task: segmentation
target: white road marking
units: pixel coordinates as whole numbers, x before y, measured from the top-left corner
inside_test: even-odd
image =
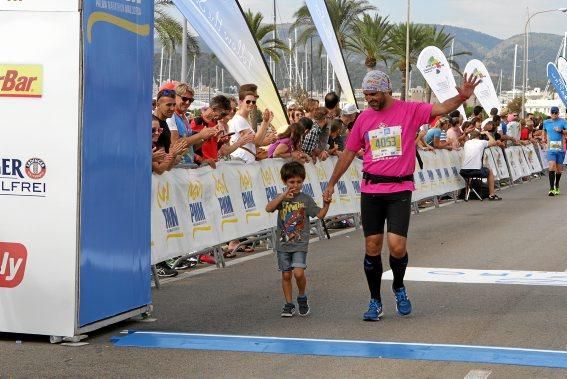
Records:
[[[567,286],[567,273],[563,272],[528,271],[506,270],[475,270],[471,269],[437,268],[408,267],[405,275],[404,280],[411,281],[454,283],[498,284],[542,285],[547,286]],[[392,270],[383,273],[383,279],[388,280],[393,280]]]
[[[472,370],[463,378],[466,379],[485,379],[489,377],[491,373],[491,371],[489,370]]]

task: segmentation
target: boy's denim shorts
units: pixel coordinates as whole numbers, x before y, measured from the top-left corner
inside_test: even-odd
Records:
[[[288,272],[293,270],[293,268],[307,268],[306,262],[307,252],[285,252],[277,251],[278,263],[278,270],[284,272]]]

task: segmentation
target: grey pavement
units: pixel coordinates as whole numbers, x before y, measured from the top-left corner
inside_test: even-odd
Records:
[[[392,282],[384,280],[382,288],[385,317],[380,322],[366,323],[360,320],[368,302],[368,291],[362,268],[363,243],[361,231],[354,231],[311,245],[308,262],[308,290],[313,314],[304,318],[281,319],[279,313],[283,302],[275,256],[271,254],[164,284],[161,289],[153,291],[156,323],[124,322],[90,334],[87,346],[78,348],[50,345],[45,337],[0,334],[0,377],[60,376],[121,377],[342,377],[435,378],[464,378],[472,370],[481,370],[492,378],[566,378],[567,370],[502,365],[381,359],[324,357],[209,351],[119,348],[113,346],[109,339],[124,330],[145,330],[242,335],[474,345],[557,350],[567,350],[567,291],[566,287],[489,284],[463,284],[407,281],[406,285],[414,306],[414,313],[405,319],[395,315],[394,301],[389,288]],[[460,202],[412,216],[408,251],[411,266],[424,267],[542,271],[565,271],[567,267],[565,211],[567,207],[567,195],[551,198],[546,197],[547,179],[543,178],[501,191],[502,202]],[[385,271],[388,267],[386,253],[383,259]]]

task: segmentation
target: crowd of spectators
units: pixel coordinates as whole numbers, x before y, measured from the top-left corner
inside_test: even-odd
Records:
[[[360,110],[353,104],[346,104],[340,107],[339,96],[333,92],[326,95],[322,107],[317,99],[308,98],[301,104],[292,101],[287,106],[289,125],[278,133],[272,123],[273,114],[269,109],[265,109],[260,113],[257,109],[258,94],[256,85],[248,83],[239,87],[238,99],[221,95],[213,97],[206,108],[201,109],[194,113],[189,111],[191,104],[195,101],[193,89],[186,83],[168,83],[159,90],[153,104],[152,129],[152,171],[156,174],[161,174],[174,168],[194,168],[209,166],[214,170],[219,160],[238,160],[248,163],[267,158],[280,158],[297,160],[304,163],[325,160],[330,156],[338,156],[343,151],[346,139]],[[193,266],[195,261],[178,261],[174,270],[171,266],[171,262],[162,262],[157,265],[159,277],[169,277],[177,275],[177,270]],[[247,247],[242,247],[241,241],[236,240],[230,242],[225,253],[225,257],[233,257],[237,247],[247,252],[252,250]],[[203,254],[199,259],[207,263],[214,263],[214,258]]]
[[[475,106],[471,117],[466,122],[458,110],[446,115],[438,117],[429,124],[422,126],[417,138],[417,145],[419,149],[433,151],[438,149],[457,150],[462,148],[466,142],[471,139],[471,133],[478,132],[482,138],[488,139],[487,135],[481,132],[486,132],[492,136],[496,142],[496,146],[505,147],[517,145],[523,145],[531,143],[540,144],[543,139],[543,119],[528,113],[525,119],[520,119],[517,112],[512,112],[499,114],[496,108],[492,108],[488,116],[483,117],[483,107]]]
[[[257,108],[258,94],[256,84],[246,84],[241,86],[238,93],[238,99],[221,95],[212,97],[207,107],[193,113],[188,110],[195,99],[193,90],[187,83],[168,83],[159,90],[153,104],[152,131],[152,171],[158,175],[173,168],[196,168],[208,165],[215,170],[218,160],[238,160],[248,163],[267,158],[293,159],[302,162],[315,162],[342,154],[349,133],[359,113],[356,105],[346,103],[341,108],[338,95],[332,91],[325,96],[323,105],[316,99],[308,98],[300,104],[294,101],[287,103],[287,115],[290,123],[285,129],[278,132],[272,123],[273,114],[268,108],[260,112]],[[422,126],[416,138],[417,149],[432,151],[440,149],[455,150],[464,148],[468,140],[486,139],[492,145],[502,147],[532,143],[540,144],[544,138],[542,118],[529,114],[521,120],[516,112],[500,113],[494,107],[486,117],[482,107],[478,106],[473,109],[473,115],[467,120],[458,110],[436,118],[430,124]],[[247,247],[242,247],[242,241],[236,240],[229,242],[225,256],[234,258],[237,247],[241,251],[252,251]],[[173,276],[178,273],[162,261],[158,266],[160,276]],[[194,262],[178,262],[177,268],[191,267]],[[212,257],[202,256],[201,260],[210,263],[215,263]]]

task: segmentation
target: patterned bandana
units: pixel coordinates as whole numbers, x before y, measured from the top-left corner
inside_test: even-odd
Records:
[[[391,91],[391,82],[389,77],[383,72],[378,70],[374,70],[368,72],[365,76],[362,83],[362,91],[382,92],[387,93]]]

